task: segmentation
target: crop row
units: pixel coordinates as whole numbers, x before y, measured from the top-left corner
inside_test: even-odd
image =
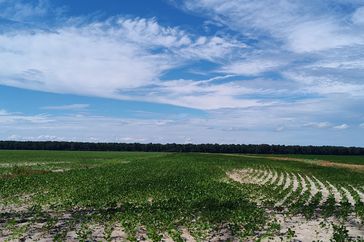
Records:
[[[274,208],[279,210],[284,209],[294,213],[302,213],[309,217],[315,216],[315,212],[322,212],[325,216],[337,215],[345,218],[354,210],[360,218],[363,218],[363,210],[364,196],[363,187],[354,186],[350,184],[333,184],[326,180],[322,180],[312,175],[308,175],[295,172],[290,172],[267,168],[259,169],[248,168],[233,171],[228,173],[229,177],[236,181],[252,187],[251,192],[251,196],[258,200],[262,204],[270,208]]]

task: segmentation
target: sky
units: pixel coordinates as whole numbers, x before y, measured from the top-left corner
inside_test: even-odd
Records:
[[[40,140],[102,142],[181,143],[214,143],[364,146],[364,2],[360,0],[171,0],[91,0],[85,1],[63,0],[0,0],[0,140]]]

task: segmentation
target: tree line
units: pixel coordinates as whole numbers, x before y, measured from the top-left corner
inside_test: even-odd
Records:
[[[195,152],[218,153],[240,153],[263,154],[311,154],[334,155],[364,155],[364,148],[358,147],[328,146],[310,146],[288,145],[249,144],[180,144],[172,143],[168,144],[150,143],[146,144],[138,143],[100,143],[78,142],[48,141],[0,141],[0,149],[13,150],[57,150],[80,151],[133,151],[156,152]]]

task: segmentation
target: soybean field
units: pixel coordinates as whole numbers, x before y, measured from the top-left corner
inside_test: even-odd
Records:
[[[180,153],[107,152],[43,151],[10,151],[2,150],[0,154],[0,241],[220,241],[364,241],[364,156],[267,155]]]

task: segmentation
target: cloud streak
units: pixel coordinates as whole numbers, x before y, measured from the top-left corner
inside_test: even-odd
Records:
[[[88,104],[72,104],[68,105],[52,106],[47,106],[41,107],[41,109],[50,110],[69,110],[71,111],[84,110],[90,107],[90,105]]]
[[[173,142],[182,143],[190,142],[197,143],[263,143],[278,143],[295,144],[303,144],[307,145],[318,144],[347,145],[361,145],[360,139],[361,135],[357,130],[344,123],[336,125],[323,123],[307,122],[312,119],[325,119],[316,115],[310,104],[296,104],[293,111],[290,107],[282,105],[271,107],[250,108],[243,110],[222,109],[212,111],[205,117],[187,117],[175,119],[171,116],[155,119],[110,117],[97,115],[47,115],[49,116],[17,114],[1,111],[0,120],[2,127],[0,139],[13,140],[53,140],[76,141],[105,142],[140,142],[169,143]],[[298,110],[310,109],[311,117],[307,118],[307,110],[302,112]],[[315,128],[315,132],[307,132],[308,127]],[[282,116],[278,111],[285,112]],[[340,139],[336,136],[340,134]],[[265,113],[264,117],[261,113]],[[300,137],[299,141],[296,137]]]
[[[109,16],[104,18],[62,15],[62,22],[58,18],[41,21],[52,12],[48,1],[35,1],[28,3],[17,1],[0,0],[1,17],[8,20],[0,22],[0,59],[5,61],[0,61],[0,85],[53,93],[70,94],[91,97],[174,105],[203,110],[203,117],[185,118],[177,115],[158,119],[145,118],[139,119],[108,117],[86,114],[78,116],[65,116],[77,111],[90,111],[89,106],[81,101],[67,101],[65,105],[40,105],[41,111],[60,114],[56,117],[48,114],[33,115],[16,112],[0,111],[0,123],[8,127],[5,137],[44,139],[91,140],[99,141],[208,142],[267,142],[308,144],[312,141],[331,143],[341,135],[356,136],[364,121],[362,104],[364,100],[364,29],[364,4],[356,0],[291,1],[281,0],[276,1],[220,0],[173,1],[175,7],[187,14],[198,14],[203,26],[161,24],[156,17]],[[87,127],[97,127],[98,131],[92,131]],[[10,132],[16,126],[17,133]],[[26,123],[34,129],[28,129]]]
[[[216,20],[245,35],[256,37],[268,34],[278,42],[284,41],[286,47],[295,52],[312,52],[364,43],[363,33],[356,24],[360,23],[362,19],[362,12],[361,8],[362,4],[354,1],[346,1],[347,6],[341,1],[294,1],[294,2],[282,0],[277,1],[269,0],[265,0],[257,2],[245,0],[222,1],[210,0],[191,1],[184,2],[185,8],[191,11],[204,12],[209,16]],[[353,13],[347,13],[355,24],[345,22],[345,17],[342,12],[335,11],[334,7],[351,7],[356,5],[359,8]]]
[[[114,18],[103,22],[94,22],[85,24],[61,26],[52,31],[32,30],[0,34],[0,58],[8,61],[0,63],[0,84],[17,87],[59,93],[65,93],[122,99],[130,99],[130,97],[121,95],[122,91],[160,83],[161,74],[189,62],[201,60],[215,61],[222,58],[236,49],[244,48],[243,44],[238,45],[232,40],[227,40],[217,36],[207,37],[193,36],[177,28],[163,27],[158,24],[155,19],[136,19]]]

